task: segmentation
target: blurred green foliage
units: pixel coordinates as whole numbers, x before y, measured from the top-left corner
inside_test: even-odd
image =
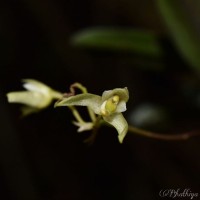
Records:
[[[92,48],[109,50],[116,51],[124,51],[129,53],[140,54],[155,57],[159,57],[163,55],[163,50],[160,45],[157,36],[154,34],[146,31],[130,29],[116,28],[110,28],[101,27],[97,28],[90,28],[82,31],[74,35],[72,39],[72,43],[75,45],[82,47],[87,47]]]
[[[72,44],[80,47],[97,49],[114,51],[114,52],[118,51],[136,54],[142,56],[148,56],[154,58],[162,58],[166,53],[163,48],[162,44],[160,42],[160,38],[156,34],[152,32],[147,30],[143,30],[122,28],[113,28],[100,27],[96,28],[91,28],[80,31],[71,38]],[[156,0],[157,8],[160,14],[163,19],[164,26],[166,26],[169,33],[169,37],[178,49],[176,49],[182,56],[183,60],[187,61],[188,64],[195,69],[200,69],[200,36],[197,31],[195,26],[190,17],[191,13],[187,13],[184,9],[183,2],[174,0]],[[200,3],[197,2],[192,4],[200,9]]]
[[[194,25],[190,19],[190,13],[187,13],[183,6],[181,1],[173,0],[157,0],[158,7],[161,14],[170,33],[173,40],[179,51],[188,62],[191,66],[197,69],[200,69],[200,36],[194,26]],[[196,0],[196,5],[193,1],[193,4],[199,8],[200,11],[200,4]]]

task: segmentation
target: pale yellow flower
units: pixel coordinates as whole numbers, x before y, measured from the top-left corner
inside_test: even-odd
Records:
[[[31,114],[29,113],[35,112],[39,110],[43,109],[50,105],[53,99],[58,99],[62,97],[62,94],[56,91],[44,84],[36,80],[32,79],[24,79],[23,82],[24,82],[23,87],[27,90],[25,91],[19,91],[11,92],[7,93],[8,102],[11,103],[18,103],[27,105],[22,110],[24,115]]]
[[[94,114],[101,115],[104,120],[111,125],[115,127],[118,132],[118,138],[120,143],[122,143],[125,136],[128,130],[128,124],[124,117],[123,118],[122,112],[126,111],[126,102],[128,101],[129,97],[128,89],[126,88],[116,88],[116,89],[105,91],[103,92],[102,96],[100,96],[93,94],[87,93],[83,94],[79,94],[74,96],[64,98],[56,103],[55,106],[86,106],[93,110]],[[81,128],[78,130],[91,129],[92,125],[85,127],[81,127],[81,124],[77,124]]]

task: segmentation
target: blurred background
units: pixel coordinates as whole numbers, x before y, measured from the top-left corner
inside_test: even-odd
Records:
[[[53,105],[40,113],[31,115],[25,118],[20,118],[20,106],[7,104],[6,93],[11,91],[22,90],[21,79],[28,78],[36,79],[62,92],[67,92],[71,83],[79,82],[86,86],[91,93],[101,94],[105,90],[121,87],[128,87],[130,94],[130,99],[127,106],[126,118],[131,125],[164,134],[174,134],[200,131],[200,5],[199,1],[179,0],[77,0],[27,0],[0,0],[0,7],[0,121],[0,199],[5,200],[73,200],[85,199],[89,200],[112,199],[126,200],[143,199],[152,200],[162,198],[158,195],[161,189],[189,189],[194,193],[199,193],[200,167],[199,155],[200,147],[200,137],[194,137],[186,141],[164,141],[147,138],[130,133],[126,137],[123,144],[118,143],[116,131],[112,128],[102,127],[94,144],[88,147],[83,141],[90,133],[77,134],[75,127],[71,124],[73,117],[67,109],[61,108],[54,109]]]

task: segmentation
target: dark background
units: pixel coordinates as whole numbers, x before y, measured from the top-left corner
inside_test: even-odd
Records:
[[[117,133],[113,128],[102,127],[94,145],[90,146],[82,142],[90,133],[77,134],[75,127],[71,124],[72,116],[68,109],[51,107],[41,112],[21,119],[19,106],[8,104],[6,98],[6,93],[15,90],[21,90],[21,78],[35,78],[60,91],[67,92],[70,84],[78,81],[87,87],[91,93],[101,94],[105,90],[120,87],[129,87],[130,99],[128,103],[128,110],[125,115],[129,123],[157,132],[174,134],[200,130],[199,120],[200,100],[200,94],[199,69],[191,67],[191,63],[184,58],[175,44],[157,6],[156,1],[138,0],[87,0],[83,1],[79,0],[47,0],[2,0],[0,4],[0,163],[0,200],[44,200],[85,199],[89,200],[108,199],[116,199],[130,200],[137,199],[159,199],[159,190],[164,189],[189,189],[193,192],[199,192],[200,168],[199,154],[200,150],[200,136],[194,137],[186,141],[164,141],[147,138],[129,133],[126,137],[123,144],[119,144],[117,140]],[[156,34],[165,53],[163,57],[157,59],[135,53],[89,48],[80,48],[71,44],[71,38],[76,32],[95,26],[139,29],[152,32]],[[198,8],[195,2],[183,1],[178,1],[185,11],[191,24],[196,28],[196,32],[199,36],[199,27]],[[138,120],[138,114],[148,112],[145,119]]]

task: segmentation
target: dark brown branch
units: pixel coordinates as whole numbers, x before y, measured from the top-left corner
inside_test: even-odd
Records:
[[[193,131],[180,134],[164,134],[156,133],[149,131],[148,131],[138,128],[131,126],[129,126],[128,130],[133,133],[136,134],[147,137],[156,139],[165,140],[186,140],[194,136],[199,135],[200,135],[200,131]]]

